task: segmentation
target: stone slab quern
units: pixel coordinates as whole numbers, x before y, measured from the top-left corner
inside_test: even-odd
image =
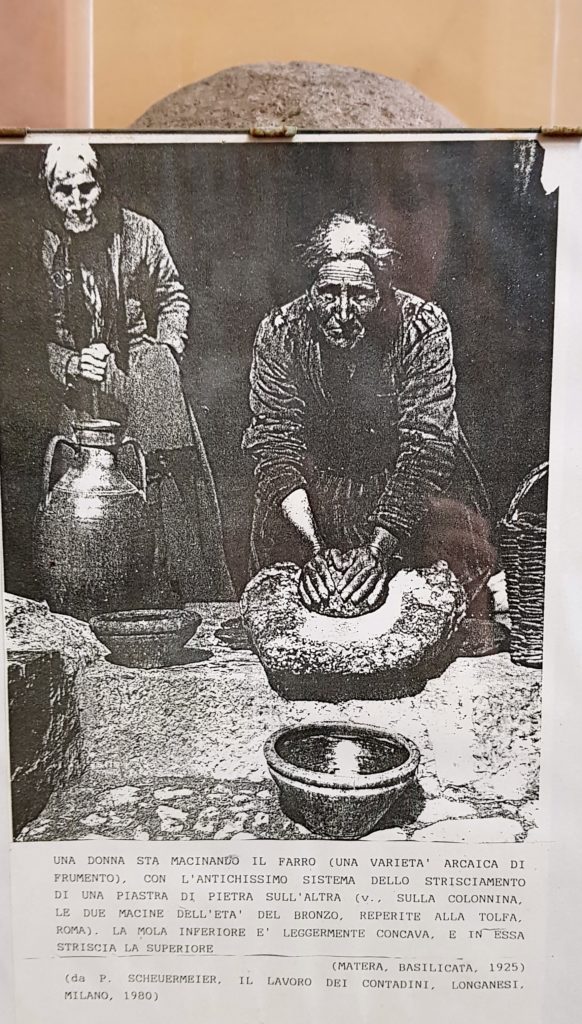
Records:
[[[383,699],[408,696],[419,691],[429,677],[440,674],[455,655],[454,636],[466,612],[464,591],[444,561],[427,568],[401,570],[391,582],[385,603],[370,613],[351,618],[323,615],[307,608],[300,598],[298,584],[301,570],[294,563],[283,563],[261,570],[248,584],[241,598],[242,614],[258,656],[274,689],[287,698],[309,700]]]

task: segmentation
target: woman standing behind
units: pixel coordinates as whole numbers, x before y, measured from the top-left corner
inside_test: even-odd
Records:
[[[148,497],[157,525],[156,589],[158,602],[175,605],[197,600],[224,600],[232,597],[232,587],[224,553],[219,508],[212,474],[193,411],[183,392],[179,363],[187,343],[190,304],[161,229],[150,219],[120,205],[108,189],[97,155],[92,146],[72,141],[50,145],[41,169],[50,202],[51,216],[43,231],[42,257],[52,304],[53,337],[47,341],[50,372],[62,388],[61,429],[71,430],[73,422],[91,417],[119,420],[145,452],[148,471]]]

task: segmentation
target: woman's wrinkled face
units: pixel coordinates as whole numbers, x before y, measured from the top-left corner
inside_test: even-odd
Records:
[[[94,227],[97,222],[96,213],[97,205],[101,196],[101,188],[92,171],[88,168],[82,168],[72,171],[61,170],[57,169],[53,179],[48,188],[51,201],[60,212],[63,218],[65,228],[69,231],[76,233],[87,231]]]
[[[347,350],[352,349],[363,336],[367,319],[379,304],[380,296],[376,280],[368,264],[360,258],[330,260],[321,267],[311,289],[311,299],[326,340],[334,347]]]

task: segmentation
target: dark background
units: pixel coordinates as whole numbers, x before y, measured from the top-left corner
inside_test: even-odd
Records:
[[[442,305],[452,324],[458,382],[458,414],[491,497],[495,520],[503,515],[522,477],[548,454],[557,194],[547,197],[539,183],[543,153],[538,145],[508,141],[460,142],[157,145],[97,145],[111,187],[123,204],[154,219],[162,229],[192,303],[190,346],[183,365],[185,387],[193,400],[216,479],[231,570],[239,587],[245,583],[253,487],[252,470],[239,448],[248,418],[248,378],[254,332],[270,308],[294,298],[311,282],[296,250],[320,219],[335,210],[362,212],[387,228],[401,254],[393,275],[396,285]],[[44,204],[43,185],[38,179],[41,148],[23,146],[0,149],[0,356],[2,363],[1,445],[6,579],[7,589],[33,594],[29,552],[30,525],[38,496],[40,459],[53,427],[54,401],[43,365],[43,345],[50,327],[39,256]]]

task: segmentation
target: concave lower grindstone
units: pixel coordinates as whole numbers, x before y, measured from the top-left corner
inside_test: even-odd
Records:
[[[189,84],[152,105],[131,127],[140,130],[178,129],[183,130],[231,130],[247,132],[250,127],[289,125],[302,129],[329,131],[346,130],[442,129],[461,127],[460,123],[452,114],[406,82],[362,69],[310,62],[295,61],[289,63],[271,62],[227,68],[203,80]]]
[[[282,563],[260,571],[248,584],[241,598],[241,611],[258,656],[274,689],[287,699],[338,701],[353,699],[386,699],[409,696],[420,691],[427,679],[440,674],[456,655],[456,633],[465,613],[465,593],[445,562],[440,562],[428,568],[400,571],[391,583],[387,600],[381,608],[357,618],[330,617],[308,610],[301,601],[298,590],[300,568],[293,563]]]

